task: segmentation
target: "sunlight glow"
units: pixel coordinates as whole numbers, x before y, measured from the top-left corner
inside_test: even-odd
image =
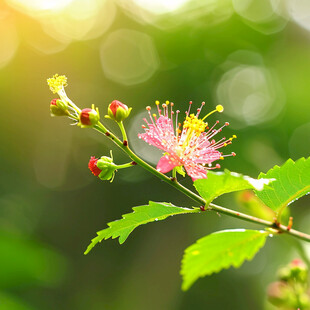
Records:
[[[168,0],[170,1],[164,0],[134,0],[135,3],[139,6],[151,12],[156,14],[160,14],[174,11],[178,9],[184,5],[189,0]]]
[[[26,0],[28,1],[22,0],[8,0],[9,5],[10,5],[16,9],[25,12],[30,15],[32,15],[39,12],[48,11],[58,11],[64,8],[72,2],[74,0]]]

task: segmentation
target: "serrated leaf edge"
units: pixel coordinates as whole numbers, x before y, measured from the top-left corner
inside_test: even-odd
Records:
[[[133,225],[133,228],[124,236],[122,236],[117,233],[115,233],[111,235],[109,234],[105,236],[100,236],[103,232],[111,228],[112,228],[113,223],[120,221],[127,218],[126,217],[127,215],[135,213],[137,208],[143,207],[146,206],[150,206],[153,204],[162,204],[166,206],[167,207],[172,207],[184,210],[184,212],[177,213],[177,215],[181,214],[194,213],[199,213],[202,211],[198,208],[193,208],[179,207],[174,205],[170,203],[162,202],[157,202],[149,201],[148,205],[137,206],[132,208],[133,212],[123,214],[121,219],[115,220],[108,223],[107,224],[108,227],[104,229],[97,232],[97,236],[95,238],[91,239],[91,243],[88,246],[84,253],[84,255],[88,254],[96,244],[101,242],[102,240],[106,240],[110,238],[115,239],[115,238],[119,238],[119,243],[122,244],[124,243],[132,231],[139,226],[144,225],[144,224],[156,221],[157,216],[153,220],[143,221],[141,224],[137,225]],[[173,215],[168,215],[162,218],[163,219],[167,218],[167,217],[175,215],[176,214],[171,214]],[[124,229],[124,227],[121,228]],[[132,226],[131,224],[130,227]]]
[[[239,262],[241,263],[231,263],[233,264],[227,263],[229,264],[224,265],[224,267],[220,267],[211,272],[204,273],[199,276],[185,285],[184,277],[183,278],[182,286],[182,290],[185,291],[189,289],[198,279],[212,274],[220,272],[222,270],[226,270],[230,268],[231,267],[237,268],[241,266],[245,261],[251,261],[254,257],[265,244],[267,238],[269,234],[268,232],[262,230],[258,231],[259,232],[266,235],[266,236],[257,247],[257,251],[254,251],[254,253],[249,253],[249,255],[245,256],[246,257]],[[199,241],[208,236],[205,236],[196,241],[196,242],[187,248],[185,249],[183,259],[182,257],[181,265],[181,269],[180,273],[183,277],[184,275],[183,268],[184,263],[185,259],[185,254],[189,252],[191,247],[199,243]],[[210,235],[223,233],[228,232],[244,232],[248,230],[244,229],[228,229],[226,230],[219,231],[211,234]],[[251,241],[255,239],[254,237]],[[240,244],[241,244],[245,242],[241,242]],[[258,234],[257,237],[259,236]]]

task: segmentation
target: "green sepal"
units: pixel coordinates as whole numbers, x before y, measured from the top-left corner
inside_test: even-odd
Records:
[[[109,118],[116,121],[116,122],[120,122],[124,120],[130,115],[132,108],[128,108],[126,111],[124,108],[120,107],[119,106],[114,116],[113,112],[109,107],[108,110],[108,115],[104,116],[107,118]]]
[[[179,166],[175,167],[176,172],[184,177],[185,177],[185,172],[183,168],[183,166]]]
[[[50,104],[50,108],[51,116],[67,116],[69,115],[68,108],[68,104],[65,102],[59,99],[56,100],[56,105],[52,104]]]
[[[117,164],[116,166],[113,162],[113,158],[108,157],[106,156],[102,156],[97,162],[97,164],[96,164],[99,169],[102,170],[100,174],[97,176],[102,180],[111,180],[111,182],[113,181],[115,173],[116,168],[117,170]]]

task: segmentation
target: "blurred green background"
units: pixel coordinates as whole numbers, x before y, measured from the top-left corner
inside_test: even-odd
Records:
[[[84,257],[83,252],[96,231],[105,228],[106,224],[149,200],[168,201],[181,206],[192,206],[191,201],[138,167],[118,172],[113,183],[103,182],[91,175],[87,167],[90,156],[108,155],[112,147],[116,164],[128,161],[109,141],[94,131],[70,126],[67,119],[49,117],[49,101],[54,98],[45,81],[55,73],[66,74],[70,82],[66,90],[70,98],[81,108],[96,104],[104,116],[108,104],[115,98],[134,108],[126,124],[132,148],[145,159],[155,165],[161,153],[137,139],[147,105],[153,105],[155,100],[172,100],[181,112],[187,109],[190,99],[198,109],[202,101],[207,101],[205,111],[210,111],[217,103],[225,106],[225,112],[212,118],[232,124],[225,131],[226,137],[235,134],[239,137],[228,150],[236,152],[238,156],[221,161],[222,167],[254,177],[289,158],[297,159],[310,154],[310,0],[78,0],[1,0],[0,7],[1,170],[0,179],[0,310],[57,309],[91,310],[154,309],[184,310],[191,309],[274,309],[266,303],[266,286],[276,278],[276,269],[298,256],[292,238],[271,238],[251,263],[247,262],[238,270],[230,269],[200,280],[187,292],[181,292],[180,263],[184,249],[201,237],[216,230],[239,227],[258,227],[214,213],[177,217],[138,228],[123,246],[116,241],[105,241]],[[309,196],[294,203],[292,210],[295,227],[309,233]],[[234,195],[228,195],[216,202],[228,207],[239,208]],[[105,120],[108,127],[117,129],[111,121]],[[191,187],[191,182],[187,177],[182,183]],[[303,244],[306,253],[310,249]]]

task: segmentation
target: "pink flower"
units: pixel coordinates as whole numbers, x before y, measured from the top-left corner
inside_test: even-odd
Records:
[[[221,128],[215,128],[219,122],[218,120],[210,129],[204,119],[215,112],[223,112],[223,107],[219,104],[215,110],[209,113],[202,119],[198,118],[202,108],[205,103],[203,102],[196,114],[190,114],[191,101],[181,130],[181,125],[178,121],[179,110],[176,111],[175,125],[173,119],[174,112],[172,108],[174,103],[169,104],[171,105],[170,117],[168,107],[169,101],[162,105],[163,111],[159,108],[159,102],[156,101],[159,117],[155,114],[151,114],[151,107],[146,107],[151,121],[144,120],[148,126],[142,126],[146,132],[138,135],[138,136],[148,143],[164,151],[164,153],[157,165],[157,170],[163,173],[166,173],[179,166],[184,167],[187,173],[193,180],[207,178],[207,170],[220,168],[219,163],[212,167],[212,163],[217,160],[222,159],[226,156],[235,156],[235,152],[225,156],[218,150],[230,144],[235,135],[229,139],[223,138],[216,142],[213,138],[216,134],[222,131],[222,128],[230,124],[226,122]]]

